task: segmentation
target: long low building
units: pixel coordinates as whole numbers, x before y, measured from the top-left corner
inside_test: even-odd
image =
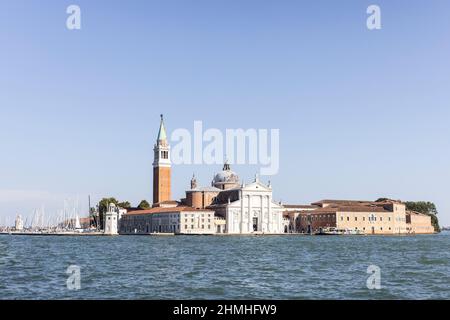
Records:
[[[120,222],[119,234],[129,235],[132,234],[153,234],[157,233],[176,234],[212,234],[216,233],[214,211],[204,209],[200,209],[184,206],[179,206],[175,207],[156,207],[146,210],[132,211],[123,216]]]
[[[390,200],[377,202],[365,201],[331,200],[324,200],[311,204],[318,207],[317,209],[304,211],[286,211],[285,215],[289,217],[291,222],[290,227],[290,232],[307,233],[316,233],[328,228],[334,228],[342,230],[351,230],[366,234],[428,234],[434,232],[430,216],[406,210],[406,205],[399,201],[394,201]]]

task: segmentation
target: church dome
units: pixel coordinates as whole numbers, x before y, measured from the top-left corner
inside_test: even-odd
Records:
[[[226,162],[224,165],[223,170],[215,175],[212,183],[214,187],[221,189],[226,189],[233,188],[239,186],[239,178],[237,174],[230,169],[230,165]]]
[[[237,182],[239,181],[239,177],[232,171],[224,171],[217,173],[214,178],[214,182],[216,183],[223,182]]]

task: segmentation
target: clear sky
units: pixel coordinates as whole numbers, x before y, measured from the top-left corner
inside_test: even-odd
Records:
[[[375,199],[385,197],[406,200],[425,200],[437,203],[441,224],[450,225],[450,1],[364,1],[256,1],[174,0],[154,1],[49,1],[0,0],[0,223],[11,222],[17,213],[31,217],[34,208],[44,205],[48,215],[62,208],[64,199],[77,197],[86,209],[89,193],[95,202],[102,196],[113,196],[136,204],[142,199],[151,200],[152,148],[156,138],[160,113],[164,113],[169,133],[176,128],[192,129],[194,120],[202,120],[206,128],[280,128],[280,172],[271,178],[275,198],[287,203],[308,203],[325,198],[352,199]],[[202,185],[208,185],[220,166],[173,166],[173,198],[181,198],[194,171]],[[371,3],[381,6],[382,30],[369,31],[366,27],[366,9]],[[81,7],[82,30],[71,31],[66,28],[66,7],[75,3]],[[259,167],[253,166],[233,166],[243,180],[250,181]]]

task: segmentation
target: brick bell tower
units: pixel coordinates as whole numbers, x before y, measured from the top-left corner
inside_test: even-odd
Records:
[[[167,140],[167,136],[165,128],[163,119],[163,115],[161,114],[160,126],[156,143],[154,146],[153,178],[153,205],[161,202],[166,201],[171,199],[171,172],[170,151],[170,147]]]

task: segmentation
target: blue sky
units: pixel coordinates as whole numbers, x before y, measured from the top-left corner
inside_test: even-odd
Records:
[[[152,147],[158,130],[159,113],[164,113],[168,132],[177,128],[192,129],[194,120],[202,120],[205,128],[280,128],[280,174],[271,177],[275,198],[287,203],[309,203],[323,198],[374,199],[384,196],[404,200],[428,200],[437,203],[442,223],[450,226],[450,200],[448,184],[450,180],[450,3],[446,1],[242,1],[41,1],[1,0],[0,20],[0,225],[8,216],[9,222],[18,213],[31,216],[33,209],[44,205],[49,214],[62,208],[64,199],[77,197],[87,209],[87,194],[97,201],[102,196],[113,196],[136,203],[143,199],[151,200]],[[175,198],[181,198],[194,171],[204,186],[221,167],[182,165],[173,167],[173,193]],[[79,4],[82,14],[82,30],[70,32],[66,27],[66,8],[71,4]],[[370,31],[366,28],[366,9],[371,3],[381,6],[382,30]],[[251,180],[258,166],[234,166],[243,180]]]

